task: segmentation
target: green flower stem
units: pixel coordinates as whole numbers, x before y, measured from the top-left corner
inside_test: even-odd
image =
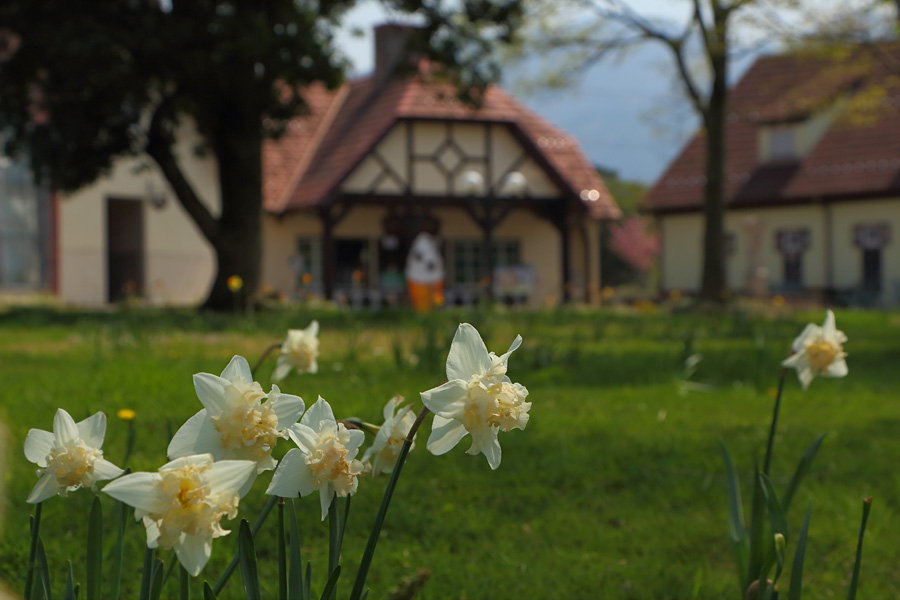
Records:
[[[787,369],[782,368],[780,375],[776,399],[774,406],[772,419],[770,427],[762,473],[768,476],[773,452],[774,441],[783,389],[787,373]]]
[[[256,372],[270,354],[276,350],[281,348],[282,344],[280,342],[272,344],[265,349],[260,357],[256,363],[251,369],[251,374],[255,376]]]
[[[34,576],[40,526],[42,509],[42,502],[38,502],[35,507],[35,513],[32,518],[31,527],[31,540],[24,596],[26,600],[30,600],[33,587]]]
[[[387,486],[365,549],[349,600],[361,600],[367,576],[374,554],[388,508],[401,471],[411,446],[414,436],[424,419],[430,411],[423,406],[408,433],[394,467],[391,477]]]
[[[190,600],[190,576],[184,567],[180,565],[180,579],[179,577],[180,583],[179,590],[180,588],[179,600]]]
[[[154,571],[154,549],[148,547],[145,549],[140,592],[140,600],[149,600],[151,591],[151,583]]]
[[[231,576],[238,566],[240,558],[240,551],[234,557],[231,562],[215,584],[213,588],[213,592],[218,595]],[[263,508],[251,527],[251,532],[254,537],[256,535],[267,517],[278,500],[278,496],[271,496]]]
[[[134,448],[135,443],[136,433],[133,419],[127,420],[126,448],[122,464],[127,468],[131,456]]]
[[[277,513],[278,519],[277,542],[278,562],[279,590],[279,600],[287,600],[287,568],[286,545],[284,527],[284,515],[285,503],[284,498],[278,498],[278,509]]]
[[[858,585],[862,556],[862,550],[865,531],[869,514],[871,508],[872,498],[870,497],[863,500],[863,512],[859,534],[856,554],[851,581],[848,592],[848,600],[855,600]]]

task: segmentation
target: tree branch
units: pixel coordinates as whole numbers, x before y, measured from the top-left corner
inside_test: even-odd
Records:
[[[699,88],[689,70],[684,54],[685,43],[691,32],[694,18],[688,23],[682,35],[676,38],[661,31],[652,26],[644,19],[632,11],[628,7],[613,0],[607,1],[615,10],[606,12],[606,18],[616,21],[627,27],[638,30],[645,38],[658,40],[668,47],[672,54],[680,77],[689,97],[697,110],[705,117],[708,109],[707,103],[701,94]]]
[[[182,172],[172,151],[173,138],[164,123],[168,111],[172,109],[170,97],[160,103],[155,110],[148,129],[145,151],[157,164],[169,183],[181,204],[194,221],[205,237],[211,241],[218,236],[220,230],[218,221],[200,199]]]

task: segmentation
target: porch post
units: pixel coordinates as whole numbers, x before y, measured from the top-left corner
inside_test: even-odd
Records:
[[[322,278],[324,295],[327,300],[332,300],[334,296],[335,254],[335,248],[333,231],[334,229],[335,221],[332,217],[328,208],[324,208],[320,210],[320,217],[322,225]]]
[[[572,286],[571,275],[571,264],[570,256],[571,246],[570,233],[565,216],[564,211],[559,220],[558,226],[560,231],[561,239],[561,249],[562,259],[561,263],[562,285],[562,297],[563,303],[568,304],[571,300],[571,290]]]

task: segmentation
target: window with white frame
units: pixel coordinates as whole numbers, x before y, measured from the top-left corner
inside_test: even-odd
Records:
[[[483,272],[483,240],[452,240],[449,245],[452,253],[452,283],[458,285],[474,285],[480,282]],[[492,245],[493,263],[494,267],[520,264],[520,240],[494,240]]]
[[[313,285],[320,285],[322,281],[322,248],[321,239],[317,237],[299,237],[297,240],[297,252],[291,259],[291,265],[294,270],[298,282],[304,286]]]
[[[795,136],[796,128],[790,125],[779,125],[770,128],[769,143],[769,159],[773,161],[786,160],[797,158],[797,153]]]
[[[25,165],[4,159],[0,166],[0,288],[27,289],[39,289],[49,287],[49,231],[50,193],[34,185],[29,169]]]

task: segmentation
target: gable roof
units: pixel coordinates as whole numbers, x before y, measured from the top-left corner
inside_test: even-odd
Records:
[[[593,218],[617,218],[621,212],[603,182],[572,137],[524,107],[497,86],[488,86],[480,109],[456,100],[454,88],[450,84],[433,81],[426,73],[420,72],[412,76],[395,78],[380,86],[370,77],[354,80],[331,93],[316,85],[304,93],[310,107],[310,115],[295,118],[290,124],[286,134],[277,140],[265,142],[263,153],[264,207],[271,213],[280,214],[317,206],[326,201],[353,169],[397,122],[412,119],[501,123],[509,125],[518,139],[571,199],[582,202]]]
[[[726,205],[732,207],[769,206],[896,196],[900,194],[900,43],[887,43],[855,48],[844,55],[783,55],[759,59],[730,92],[726,131]],[[644,199],[643,206],[653,212],[699,211],[703,202],[705,146],[701,130],[684,148]],[[806,156],[792,161],[759,163],[760,129],[768,125],[799,122],[826,108],[834,108],[837,112],[824,133]]]

